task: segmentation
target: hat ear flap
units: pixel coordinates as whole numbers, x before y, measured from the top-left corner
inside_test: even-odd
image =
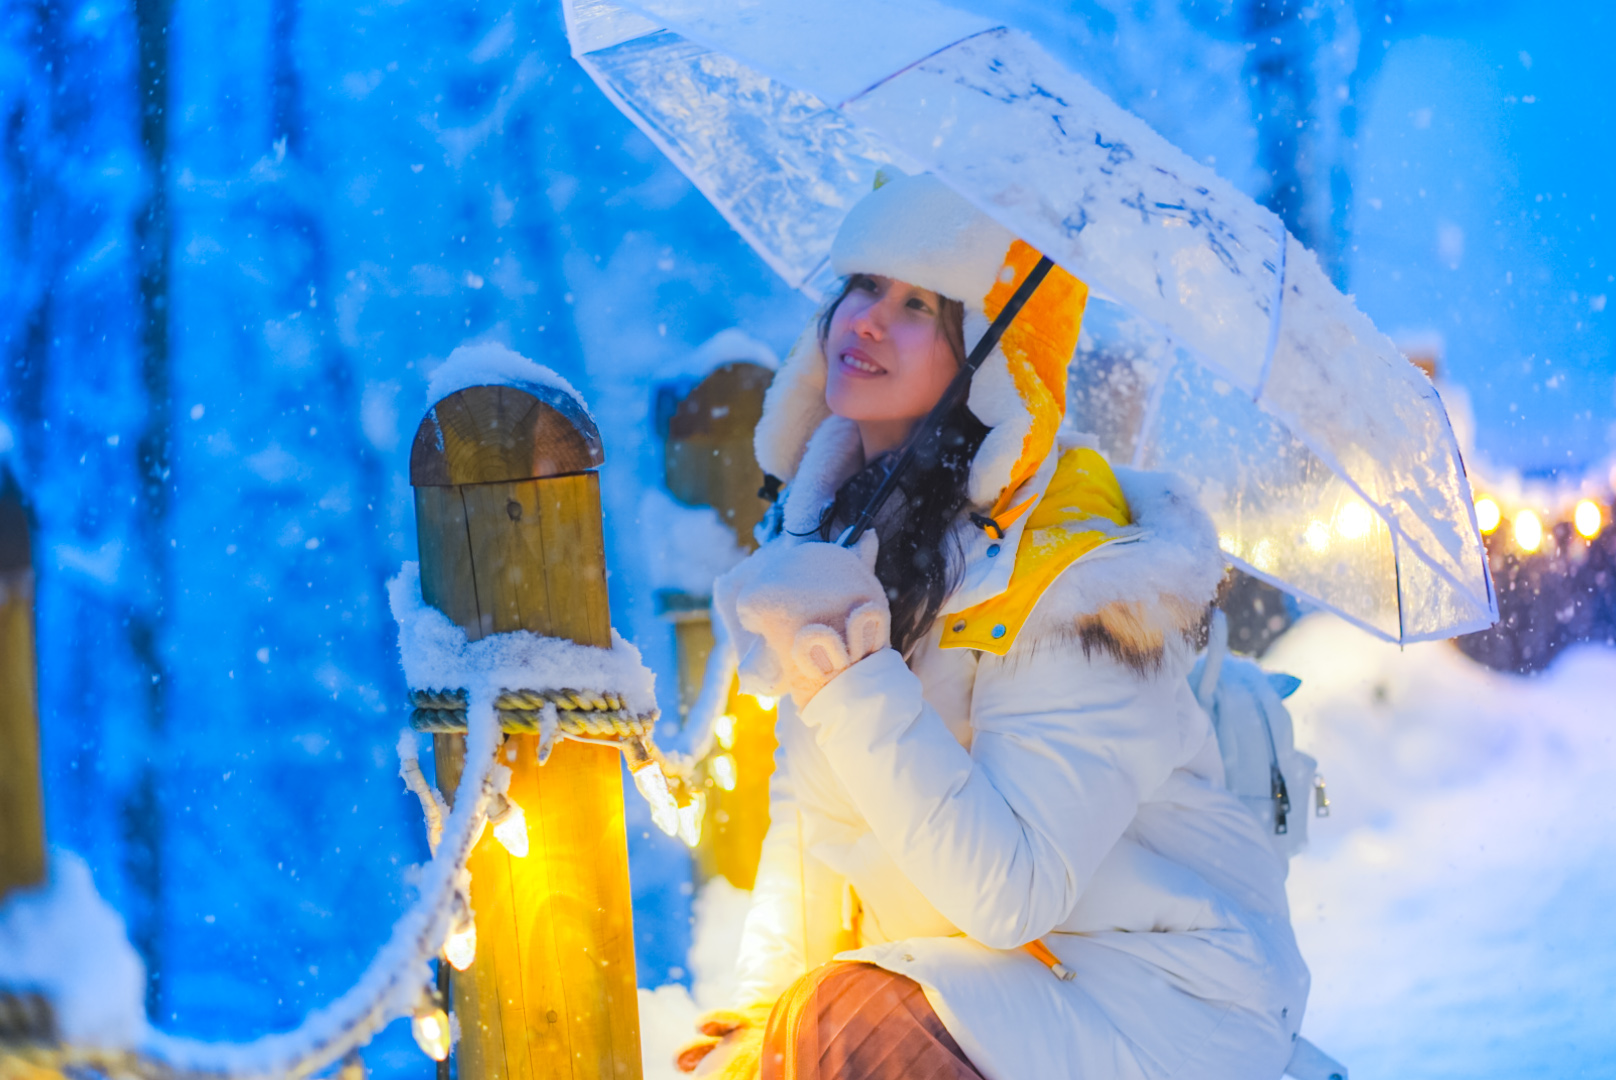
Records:
[[[968,497],[973,505],[984,506],[994,503],[1004,488],[1011,482],[1013,471],[1022,454],[1026,437],[1032,426],[1031,416],[1009,372],[1006,358],[1000,348],[996,347],[974,376],[967,404],[972,413],[990,430],[973,459],[969,481]]]
[[[782,365],[765,394],[762,414],[754,434],[754,450],[759,464],[766,473],[788,481],[796,475],[810,437],[831,413],[825,401],[827,364],[818,333],[820,319],[817,315],[809,323]]]

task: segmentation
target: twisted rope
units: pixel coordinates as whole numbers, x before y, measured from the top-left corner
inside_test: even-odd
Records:
[[[542,732],[547,705],[554,708],[557,729],[564,735],[589,738],[631,739],[651,736],[659,715],[655,708],[641,715],[630,712],[619,695],[585,690],[560,689],[550,690],[503,690],[494,703],[503,732],[533,734]],[[414,730],[441,734],[462,733],[466,730],[467,690],[419,689],[409,692],[413,710],[410,722]]]

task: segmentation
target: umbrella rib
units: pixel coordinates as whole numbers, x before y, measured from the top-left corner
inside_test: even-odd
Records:
[[[968,35],[932,51],[889,73],[863,89],[832,106],[835,110],[840,111],[848,104],[870,93],[881,86],[927,61],[965,42],[984,35],[1005,31],[1007,27],[1001,25],[984,29]]]
[[[1278,246],[1275,287],[1270,314],[1270,324],[1264,359],[1257,382],[1253,400],[1260,398],[1264,392],[1278,344],[1286,278],[1286,261],[1289,235],[1283,222],[1276,217],[1275,222],[1278,228],[1277,242]]]

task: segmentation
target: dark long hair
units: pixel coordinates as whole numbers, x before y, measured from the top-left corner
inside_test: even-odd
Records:
[[[898,482],[897,490],[873,525],[880,543],[875,572],[886,591],[892,611],[892,646],[905,655],[926,634],[963,570],[963,556],[951,527],[966,505],[971,462],[989,430],[961,401],[942,422],[936,453],[916,456]],[[822,516],[818,530],[821,539],[831,541],[855,517],[884,478],[895,450],[870,462],[843,484]],[[938,315],[939,329],[952,348],[958,365],[965,361],[962,302],[942,297]],[[833,314],[858,277],[845,282],[841,294],[822,314],[818,329],[821,347],[827,342]]]

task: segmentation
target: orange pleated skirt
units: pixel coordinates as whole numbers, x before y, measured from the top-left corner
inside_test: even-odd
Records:
[[[913,980],[867,963],[833,961],[800,978],[777,1002],[768,1020],[761,1058],[761,1080],[983,1080],[925,998],[922,988]]]

